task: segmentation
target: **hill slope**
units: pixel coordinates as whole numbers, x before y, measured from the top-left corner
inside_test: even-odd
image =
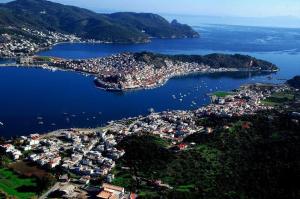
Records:
[[[294,78],[287,81],[287,83],[288,85],[298,89],[300,88],[300,76],[295,76]]]
[[[68,6],[44,0],[17,0],[4,4],[0,4],[0,26],[30,27],[40,30],[47,30],[61,32],[76,35],[86,39],[93,39],[110,42],[118,42],[122,43],[131,42],[147,42],[151,37],[166,38],[176,38],[195,37],[200,36],[192,28],[186,25],[179,24],[175,19],[172,23],[170,23],[159,15],[148,13],[126,13],[100,14],[84,9],[72,6]]]
[[[257,69],[262,70],[273,71],[278,70],[277,66],[267,61],[261,60],[247,55],[235,54],[234,55],[228,54],[217,54],[219,53],[209,54],[204,56],[200,55],[167,55],[159,54],[148,52],[142,52],[140,53],[135,53],[134,56],[136,60],[141,61],[146,63],[155,64],[157,67],[165,65],[165,60],[170,60],[174,62],[180,61],[178,62],[196,63],[201,64],[208,65],[213,68],[234,68]]]

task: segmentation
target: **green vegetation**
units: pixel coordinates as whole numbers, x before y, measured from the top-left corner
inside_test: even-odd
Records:
[[[13,163],[12,163],[8,165],[8,168],[13,170],[15,172],[22,175],[22,176],[29,177],[37,177],[38,179],[42,179],[42,178],[47,176],[48,174],[49,173],[40,168],[33,163],[24,161],[18,161]]]
[[[135,53],[135,58],[140,61],[153,64],[157,67],[162,67],[166,65],[164,60],[168,59],[174,62],[178,61],[185,62],[193,62],[208,65],[214,68],[236,68],[254,70],[260,69],[269,71],[279,69],[275,65],[269,62],[255,58],[250,56],[237,54],[232,55],[222,54],[211,54],[203,56],[199,55],[166,55],[147,52],[142,52],[140,53]]]
[[[168,149],[160,142],[160,138],[148,135],[140,136],[135,135],[127,138],[120,143],[119,147],[125,149],[126,153],[122,159],[118,161],[115,173],[116,177],[114,183],[125,187],[140,194],[140,198],[173,198],[221,199],[226,198],[231,199],[254,199],[258,198],[287,199],[295,199],[300,197],[300,192],[296,183],[299,179],[300,167],[300,125],[286,112],[268,111],[252,116],[245,116],[236,118],[208,117],[200,121],[206,127],[213,127],[215,132],[209,135],[203,134],[195,134],[186,138],[184,142],[195,142],[196,146],[187,150],[175,153]],[[159,180],[173,188],[161,187],[154,183],[155,180]]]
[[[195,185],[191,184],[189,185],[184,185],[178,186],[176,191],[181,192],[189,192],[195,189]]]
[[[263,104],[271,106],[277,106],[294,101],[295,97],[295,93],[294,93],[290,91],[283,91],[285,92],[280,92],[272,94],[272,96],[271,96],[266,99],[262,101]]]
[[[232,95],[232,93],[230,92],[218,91],[211,94],[214,95],[218,97],[222,97],[223,98],[227,96]]]
[[[113,181],[113,185],[114,183],[115,185],[124,187],[128,189],[130,189],[130,185],[134,184],[135,183],[131,175],[129,170],[122,169],[119,164],[118,167],[113,170],[114,175],[117,176]]]
[[[34,58],[36,59],[34,60],[44,62],[48,62],[52,61],[52,58],[51,57],[43,56],[39,56]]]
[[[11,163],[12,163],[12,159],[8,156],[4,154],[1,154],[0,152],[0,167],[5,167]]]
[[[39,30],[50,30],[64,33],[75,34],[87,39],[93,39],[110,42],[118,42],[122,43],[135,42],[146,42],[150,40],[150,37],[166,38],[177,37],[175,38],[196,37],[200,35],[187,25],[180,24],[176,21],[170,23],[159,15],[147,13],[126,13],[100,14],[84,9],[79,8],[72,6],[68,6],[44,0],[17,0],[4,4],[0,4],[0,26],[11,26],[20,27],[24,26],[32,27]]]
[[[36,195],[34,191],[35,190],[36,190],[37,183],[35,179],[33,178],[22,178],[17,175],[12,171],[8,169],[4,168],[0,168],[0,190],[1,190],[10,196],[13,196],[22,199],[26,199],[34,197]]]

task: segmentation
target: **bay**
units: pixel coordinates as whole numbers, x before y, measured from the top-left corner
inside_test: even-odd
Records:
[[[211,74],[186,76],[169,80],[164,86],[155,89],[124,92],[109,92],[96,88],[93,82],[93,77],[87,77],[79,73],[60,71],[53,72],[41,69],[31,69],[12,67],[0,68],[0,122],[5,123],[0,128],[0,135],[7,137],[32,133],[41,133],[60,128],[81,127],[93,127],[103,125],[108,121],[129,117],[148,114],[148,109],[152,108],[156,111],[186,109],[190,110],[209,103],[208,93],[218,90],[232,90],[245,83],[264,82],[282,83],[284,80],[300,74],[300,57],[299,53],[300,43],[300,29],[267,28],[214,25],[200,25],[194,28],[200,32],[201,37],[196,39],[176,39],[164,40],[154,39],[152,43],[144,44],[58,44],[48,51],[40,52],[39,55],[79,59],[106,56],[117,53],[126,52],[148,51],[161,53],[178,54],[238,53],[247,54],[272,62],[280,67],[280,71],[271,76],[264,74],[242,73]],[[179,101],[180,94],[184,96],[183,101]]]

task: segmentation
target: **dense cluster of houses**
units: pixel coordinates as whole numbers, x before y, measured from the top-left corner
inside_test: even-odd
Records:
[[[111,122],[107,130],[115,134],[125,135],[125,136],[133,134],[149,133],[160,136],[160,137],[171,141],[175,144],[180,143],[187,136],[197,132],[203,132],[206,130],[201,126],[197,126],[195,122],[196,117],[194,113],[190,111],[166,111],[159,113],[152,113],[146,117],[132,118],[128,120],[117,121]]]
[[[1,145],[0,148],[0,149],[8,155],[12,157],[14,160],[18,160],[22,154],[22,152],[20,150],[16,149],[14,145],[10,144],[3,144],[5,145]]]
[[[81,39],[74,35],[70,35],[49,31],[47,32],[35,30],[28,28],[23,27],[21,30],[15,27],[3,27],[3,30],[7,30],[6,33],[0,34],[0,57],[11,58],[26,56],[31,55],[35,53],[40,50],[50,47],[56,43],[61,42],[74,42],[79,41]]]
[[[12,155],[15,160],[19,159],[22,155],[31,161],[36,163],[42,167],[49,169],[53,169],[59,167],[68,172],[71,172],[78,175],[83,176],[83,181],[87,182],[90,177],[107,176],[111,170],[115,165],[115,161],[124,155],[124,151],[117,150],[115,146],[117,143],[113,135],[101,132],[88,131],[84,132],[71,129],[69,130],[61,130],[53,135],[44,137],[37,134],[33,134],[29,136],[22,136],[20,139],[20,144],[17,149],[14,145],[8,144],[1,146],[7,154]],[[26,151],[30,151],[30,153],[25,153]]]
[[[233,93],[224,97],[220,97],[212,96],[212,104],[202,107],[196,110],[196,113],[198,116],[209,115],[230,116],[228,117],[236,116],[240,116],[246,114],[251,115],[258,111],[263,110],[271,109],[274,107],[264,105],[261,101],[271,96],[272,93],[285,91],[288,87],[281,85],[280,86],[259,84],[253,84],[249,85],[242,86],[236,93]]]
[[[124,53],[120,54],[114,55],[108,57],[82,60],[57,60],[50,65],[60,68],[65,68],[96,75],[97,79],[96,84],[100,87],[111,90],[121,90],[143,88],[149,88],[158,86],[164,83],[172,77],[194,73],[222,72],[236,70],[231,68],[212,68],[206,65],[195,63],[173,61],[166,59],[163,61],[166,62],[159,67],[156,67],[154,63],[150,64],[136,59],[133,53]]]
[[[176,111],[166,111],[159,113],[151,113],[150,115],[143,117],[132,118],[125,120],[111,122],[108,130],[116,134],[125,135],[144,133],[150,133],[172,141],[172,143],[177,145],[181,148],[185,148],[187,146],[180,145],[183,139],[189,135],[196,133],[209,133],[214,130],[210,128],[205,128],[196,124],[196,120],[204,116],[210,115],[227,116],[227,117],[238,116],[246,114],[250,115],[255,114],[256,111],[271,109],[274,107],[264,105],[261,101],[271,96],[272,93],[281,92],[290,89],[286,86],[280,85],[251,84],[243,86],[235,92],[223,97],[212,96],[213,103],[195,110],[189,111],[184,111],[180,110]]]

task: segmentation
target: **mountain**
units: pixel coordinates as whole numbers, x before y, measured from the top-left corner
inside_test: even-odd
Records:
[[[59,4],[44,0],[17,0],[4,4],[0,4],[0,26],[4,26],[27,27],[40,30],[48,30],[71,34],[76,34],[76,35],[86,39],[92,39],[110,42],[128,43],[133,42],[148,42],[152,37],[161,38],[176,38],[197,37],[200,35],[187,25],[180,24],[175,19],[170,23],[165,19],[158,15],[150,13],[124,13],[102,14],[96,13],[89,10],[76,7]]]

